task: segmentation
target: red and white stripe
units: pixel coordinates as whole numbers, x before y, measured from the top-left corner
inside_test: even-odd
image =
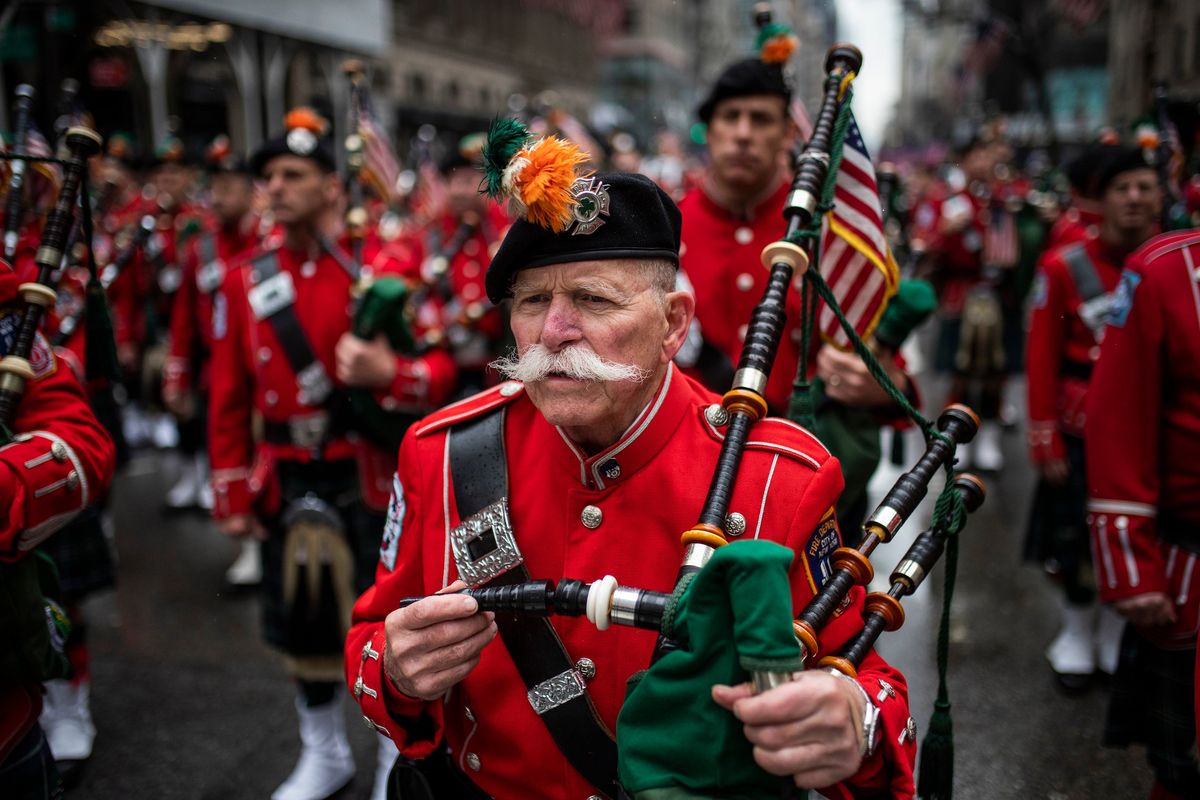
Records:
[[[1014,266],[1018,261],[1019,247],[1014,217],[1010,212],[1002,208],[993,208],[985,230],[983,253],[983,263],[988,266],[1006,268]]]
[[[396,185],[400,172],[400,167],[386,132],[375,118],[368,101],[365,97],[358,122],[359,134],[363,140],[364,153],[363,170],[368,174],[363,176],[383,199],[390,202],[396,190]]]
[[[881,207],[873,165],[855,121],[851,118],[836,179],[833,209],[827,214],[822,234],[819,269],[846,317],[861,337],[870,335],[898,281],[898,268],[891,254],[884,231]],[[832,310],[824,306],[819,313],[818,323],[822,338],[843,347],[848,346],[849,341]]]

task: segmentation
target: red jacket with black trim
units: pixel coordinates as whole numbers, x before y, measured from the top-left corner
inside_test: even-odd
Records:
[[[449,530],[459,523],[447,447],[450,426],[503,407],[511,522],[528,570],[534,578],[595,580],[612,573],[621,584],[669,592],[684,552],[679,536],[697,521],[725,432],[708,421],[704,410],[719,399],[672,365],[656,395],[617,443],[590,457],[538,412],[519,383],[509,382],[442,410],[409,431],[402,445],[375,584],[357,601],[346,646],[346,676],[372,726],[393,739],[404,755],[420,759],[445,739],[457,763],[484,791],[496,798],[580,798],[596,792],[567,762],[527,700],[526,688],[501,640],[486,646],[474,671],[442,699],[426,702],[404,696],[384,674],[381,655],[385,648],[384,620],[404,596],[433,594],[458,576],[448,543]],[[840,543],[840,535],[829,536],[829,515],[843,484],[838,463],[808,432],[784,420],[768,419],[753,427],[729,507],[746,519],[745,537],[770,539],[790,547],[797,555],[791,570],[794,608],[801,609],[830,572],[829,556]],[[863,796],[911,797],[915,746],[905,731],[909,718],[904,676],[871,652],[857,678],[872,699],[882,693],[881,679],[896,690],[878,701],[883,732],[880,747],[851,780],[822,790],[830,799]],[[654,632],[615,625],[602,633],[584,618],[555,617],[551,619],[571,660],[590,658],[597,667],[587,686],[605,726],[614,731],[628,677],[648,665],[655,639]],[[822,654],[832,652],[861,627],[863,590],[858,587],[821,634]]]
[[[336,379],[335,348],[341,336],[351,330],[353,308],[350,277],[334,257],[325,252],[313,259],[306,253],[283,246],[247,255],[228,269],[221,290],[214,299],[209,416],[209,451],[215,500],[214,515],[218,519],[255,510],[255,497],[269,487],[263,482],[272,476],[271,463],[281,460],[308,462],[315,458],[312,449],[292,443],[255,443],[252,420],[256,414],[268,425],[291,426],[325,413],[323,406],[306,400],[269,318],[257,319],[249,298],[261,279],[254,268],[254,260],[267,251],[277,254],[281,275],[290,276],[295,312],[311,350],[336,391],[346,389]],[[391,385],[373,393],[386,410],[428,410],[445,402],[454,388],[455,368],[449,352],[435,348],[418,357],[396,356],[396,375]],[[390,455],[356,435],[343,433],[326,440],[318,456],[325,460],[358,459],[367,502],[382,507],[388,496]],[[387,273],[413,279],[415,267],[407,251],[382,244],[370,235],[363,246],[364,264],[377,275]],[[351,253],[348,241],[341,242],[344,253]]]

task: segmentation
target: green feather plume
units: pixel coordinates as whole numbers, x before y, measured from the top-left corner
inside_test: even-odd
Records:
[[[498,200],[503,195],[502,184],[503,173],[515,154],[520,150],[531,137],[531,133],[525,125],[515,118],[506,118],[496,117],[490,125],[482,156],[486,194]]]

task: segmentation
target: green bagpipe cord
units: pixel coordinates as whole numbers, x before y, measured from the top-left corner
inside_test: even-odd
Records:
[[[799,244],[806,239],[813,240],[812,268],[805,271],[802,290],[801,357],[788,412],[789,419],[815,432],[821,430],[815,419],[814,393],[820,388],[808,379],[807,362],[818,297],[833,312],[857,355],[861,358],[870,373],[891,398],[922,431],[927,439],[944,438],[895,385],[870,349],[848,320],[819,270],[818,246],[824,214],[832,209],[835,183],[850,118],[850,91],[848,87],[833,131],[830,163],[818,210],[811,225],[789,238],[792,243]],[[936,502],[932,525],[947,533],[944,581],[944,599],[938,639],[938,661],[939,689],[934,711],[921,750],[919,795],[927,800],[949,800],[952,794],[953,754],[951,708],[947,683],[949,620],[957,565],[957,534],[965,524],[966,512],[960,495],[953,485],[953,465],[948,462],[945,466],[946,482]]]
[[[790,549],[764,540],[739,541],[718,549],[675,600],[662,632],[682,645],[665,655],[648,670],[632,677],[617,723],[620,783],[636,800],[710,797],[733,798],[775,798],[789,781],[767,773],[757,766],[741,722],[711,700],[711,687],[716,684],[736,685],[747,681],[751,670],[791,672],[802,668],[800,649],[792,630],[792,601],[788,570],[794,556]]]
[[[403,279],[391,277],[378,277],[373,280],[360,300],[355,316],[353,332],[357,337],[370,340],[383,333],[394,353],[415,354],[415,345],[406,313],[410,289]],[[405,431],[419,416],[411,412],[389,411],[382,408],[370,390],[354,389],[349,392],[350,403],[358,426],[376,442],[393,450],[398,449]]]

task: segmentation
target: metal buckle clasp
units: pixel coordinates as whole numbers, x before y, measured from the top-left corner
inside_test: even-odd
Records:
[[[521,564],[523,558],[517,546],[508,513],[507,498],[501,498],[465,520],[450,532],[450,540],[459,576],[468,586],[477,587]]]

